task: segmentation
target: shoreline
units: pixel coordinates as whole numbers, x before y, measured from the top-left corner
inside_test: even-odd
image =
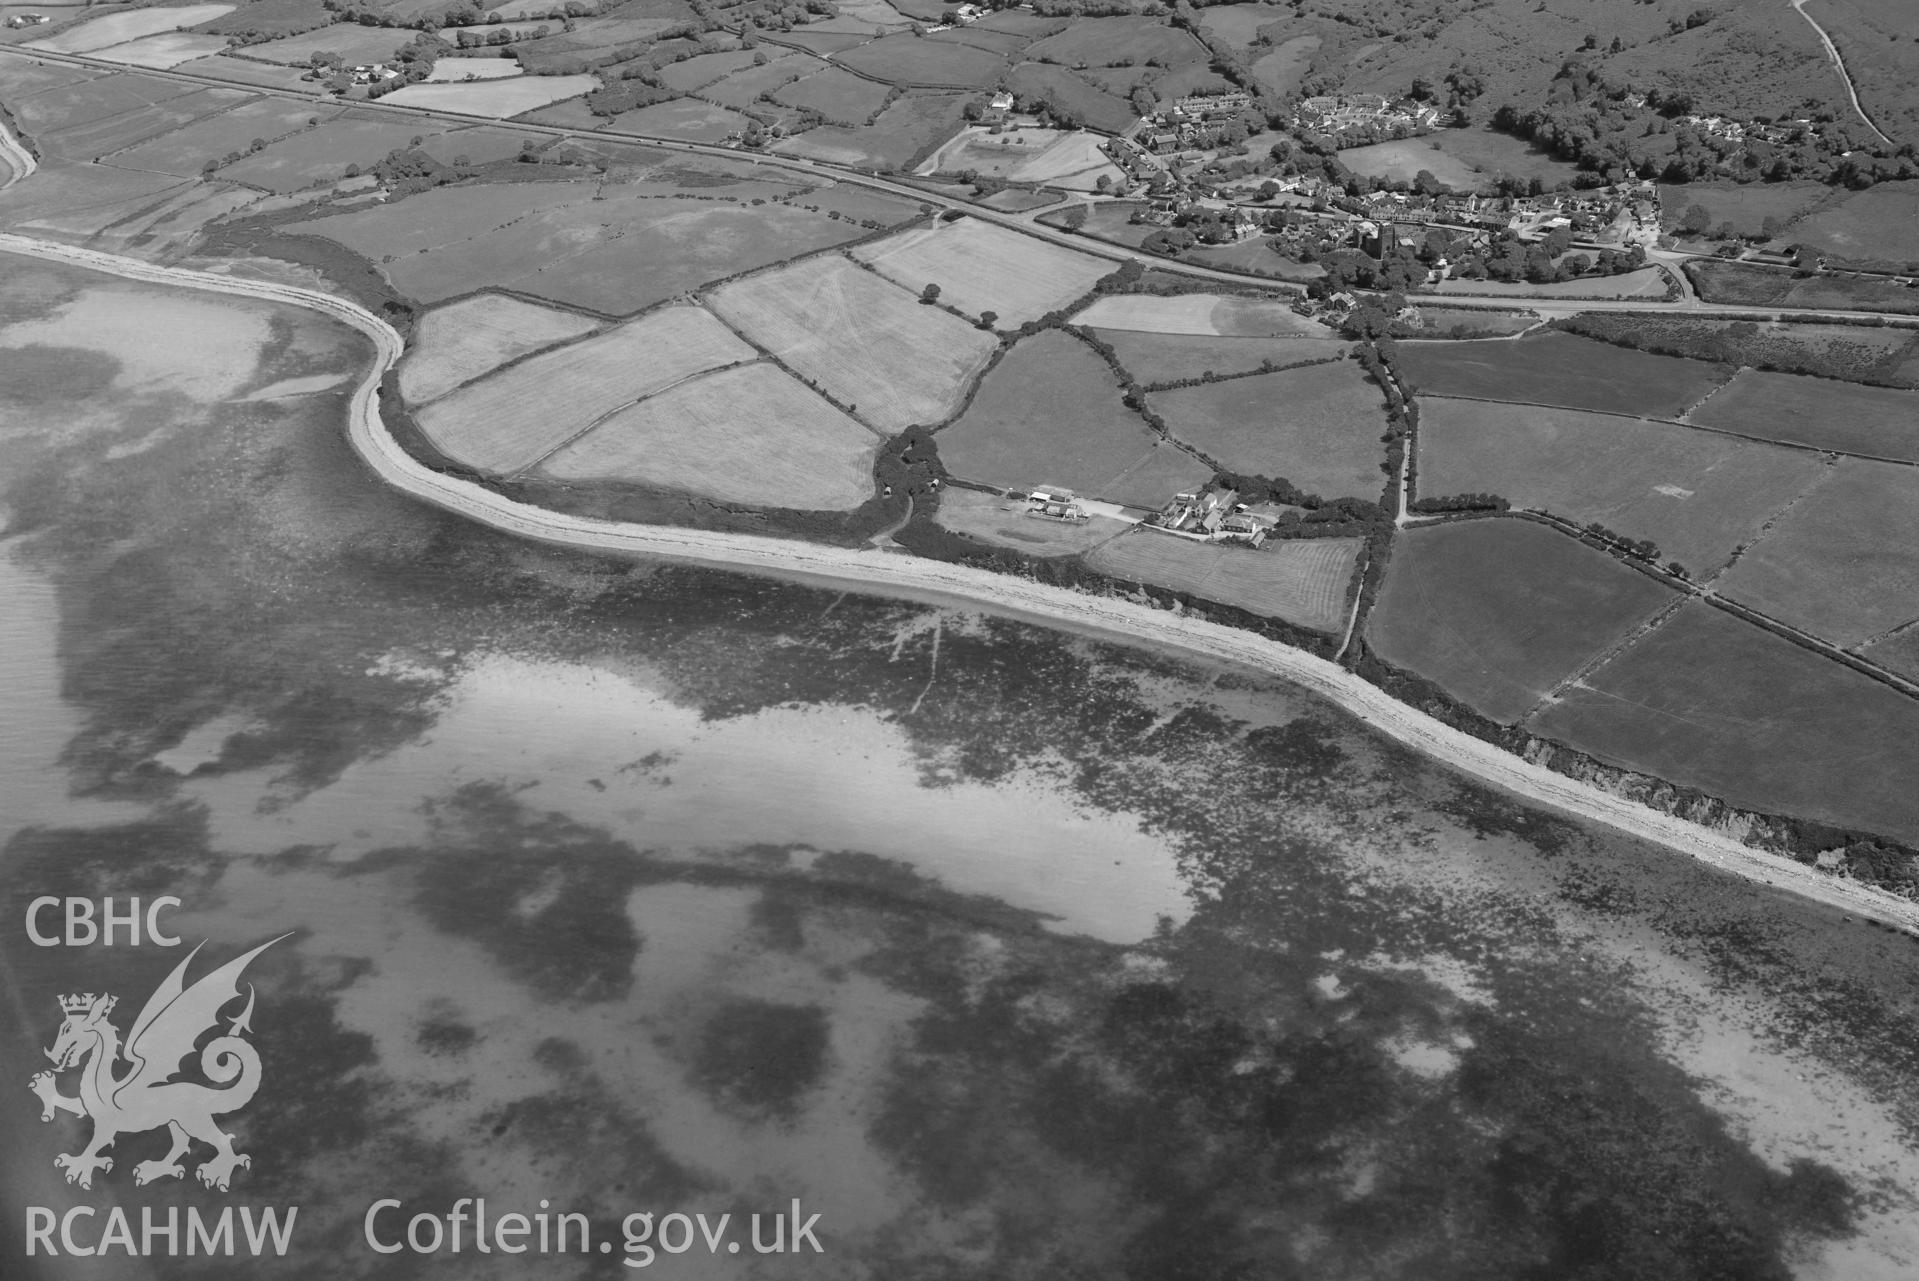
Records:
[[[0,232],[0,250],[55,260],[141,282],[219,292],[307,307],[347,324],[373,341],[377,357],[354,389],[347,432],[356,454],[381,481],[421,501],[515,536],[567,547],[637,555],[728,571],[763,573],[838,590],[963,606],[1120,643],[1148,646],[1281,678],[1325,699],[1380,733],[1445,765],[1527,800],[1648,840],[1753,882],[1846,912],[1869,916],[1919,938],[1919,905],[1866,885],[1837,878],[1551,771],[1434,720],[1331,662],[1243,631],[1121,599],[1084,595],[989,571],[866,548],[857,550],[750,535],[591,520],[518,503],[466,481],[441,475],[411,459],[388,432],[379,412],[378,388],[385,373],[405,351],[398,331],[357,305],[319,290],[151,264],[122,256]]]

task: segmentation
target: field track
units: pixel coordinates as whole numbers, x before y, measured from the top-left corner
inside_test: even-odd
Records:
[[[1247,633],[1122,600],[1086,596],[975,568],[755,536],[590,520],[516,503],[475,484],[433,472],[406,454],[382,423],[376,398],[382,376],[401,356],[404,342],[392,327],[353,303],[320,291],[179,269],[0,232],[0,250],[55,259],[136,280],[253,297],[317,310],[369,336],[378,352],[351,399],[348,433],[353,448],[380,479],[403,493],[497,529],[548,543],[655,557],[745,572],[758,572],[870,594],[951,601],[1029,621],[1131,643],[1172,647],[1204,661],[1223,662],[1283,678],[1325,698],[1389,737],[1527,800],[1554,807],[1660,844],[1756,883],[1786,889],[1837,910],[1867,914],[1919,938],[1919,906],[1864,885],[1835,878],[1530,763],[1420,713],[1330,662]],[[14,179],[32,171],[30,157]]]

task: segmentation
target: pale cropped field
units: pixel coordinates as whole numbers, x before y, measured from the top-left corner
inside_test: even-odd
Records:
[[[1118,295],[1099,298],[1073,318],[1076,324],[1112,329],[1175,334],[1254,337],[1273,336],[1338,337],[1334,330],[1293,312],[1285,303],[1208,294],[1189,294],[1172,296]]]
[[[499,294],[481,294],[429,311],[416,327],[408,354],[399,371],[400,390],[408,403],[418,404],[433,400],[515,358],[593,330],[598,322],[579,314],[541,306]]]
[[[1357,539],[1304,539],[1270,542],[1260,548],[1201,543],[1139,529],[1101,545],[1086,558],[1091,567],[1120,579],[1156,584],[1321,631],[1333,631],[1343,623],[1345,596],[1360,543]]]
[[[103,60],[129,66],[159,69],[170,69],[183,63],[222,52],[228,43],[225,36],[170,31],[145,37],[109,47],[98,52],[96,56]]]
[[[724,318],[788,365],[853,407],[862,420],[888,432],[944,421],[958,409],[966,388],[998,344],[995,338],[936,308],[921,305],[914,296],[835,254],[819,256],[724,286],[712,296],[711,305]]]
[[[997,312],[1000,324],[1016,326],[1079,298],[1113,269],[1110,263],[969,217],[953,223],[940,223],[854,248],[852,253],[915,294],[930,283],[940,285],[941,301],[975,317],[987,309]]]
[[[620,408],[700,372],[755,358],[753,350],[702,309],[687,306],[667,308],[601,335],[535,358],[470,384],[422,409],[417,419],[433,443],[452,457],[484,470],[505,474],[528,467]]]
[[[203,4],[168,8],[149,8],[112,14],[85,22],[43,39],[26,42],[22,47],[69,53],[92,52],[159,33],[196,26],[231,12],[235,6],[227,4]]]
[[[541,471],[564,480],[621,480],[692,492],[724,501],[807,510],[851,510],[873,495],[872,463],[880,438],[774,365],[761,362],[692,378],[621,411],[547,459]]]
[[[450,84],[412,84],[389,94],[381,101],[407,106],[505,118],[584,94],[600,86],[598,78],[590,75],[528,76]]]

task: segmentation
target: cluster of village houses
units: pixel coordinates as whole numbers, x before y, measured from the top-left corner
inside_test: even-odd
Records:
[[[1645,181],[1526,197],[1385,191],[1354,198],[1320,176],[1295,174],[1281,177],[1254,174],[1213,188],[1178,174],[1171,161],[1182,157],[1215,121],[1236,117],[1251,104],[1247,94],[1236,92],[1183,97],[1105,144],[1104,151],[1126,177],[1114,195],[1144,187],[1148,198],[1137,219],[1166,226],[1181,222],[1195,211],[1211,211],[1234,241],[1274,232],[1272,211],[1286,208],[1293,216],[1278,234],[1322,250],[1351,246],[1374,253],[1383,228],[1436,226],[1462,232],[1478,246],[1509,230],[1530,241],[1567,227],[1586,247],[1603,248],[1655,243],[1660,231],[1660,208],[1656,184]],[[1300,123],[1322,129],[1358,111],[1369,124],[1389,119],[1421,132],[1436,126],[1439,114],[1430,105],[1368,96],[1310,99],[1300,107]]]
[[[1363,130],[1411,134],[1437,129],[1442,114],[1436,105],[1412,99],[1393,100],[1380,95],[1358,94],[1307,98],[1299,103],[1294,112],[1294,123],[1299,128],[1335,135]]]

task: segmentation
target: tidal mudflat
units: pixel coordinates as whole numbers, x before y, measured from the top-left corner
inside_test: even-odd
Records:
[[[1443,771],[1286,685],[963,612],[529,547],[380,489],[343,442],[341,374],[365,358],[357,336],[305,314],[8,259],[0,263],[0,543],[26,611],[0,661],[27,721],[0,737],[0,891],[15,922],[34,895],[179,895],[173,929],[223,955],[294,929],[256,964],[263,1095],[229,1123],[256,1161],[234,1183],[246,1201],[301,1206],[297,1247],[248,1275],[375,1276],[393,1265],[364,1246],[360,1217],[376,1195],[442,1212],[461,1196],[582,1211],[609,1240],[630,1210],[749,1214],[798,1200],[820,1217],[821,1256],[662,1259],[688,1275],[1035,1277],[1908,1276],[1919,1263],[1913,1055],[1919,948],[1643,845],[1525,808]],[[35,950],[9,928],[1,954],[20,998],[0,1039],[7,1065],[37,1061],[68,990],[145,995],[173,955]],[[8,1112],[0,1180],[39,1196],[74,1128],[32,1120],[29,1101]],[[164,1141],[132,1136],[107,1186],[127,1206],[223,1203],[191,1181],[135,1188],[124,1172]],[[527,1276],[525,1260],[468,1254],[439,1262],[466,1275]],[[541,1258],[540,1276],[619,1271],[618,1254]]]

